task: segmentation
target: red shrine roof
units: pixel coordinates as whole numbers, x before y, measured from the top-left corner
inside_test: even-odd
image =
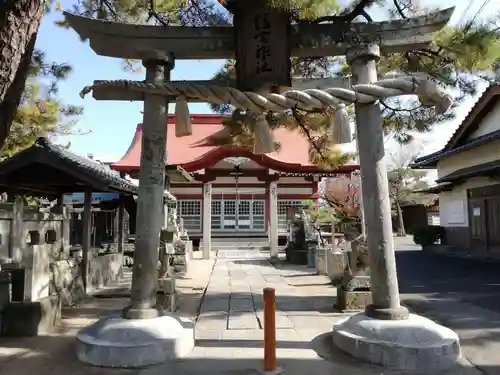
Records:
[[[168,164],[182,166],[187,172],[193,172],[213,165],[224,158],[232,156],[245,156],[268,168],[287,173],[319,173],[323,172],[348,173],[358,169],[358,165],[344,165],[335,170],[326,171],[311,164],[309,160],[309,141],[297,131],[292,131],[282,128],[276,129],[273,133],[275,138],[281,145],[279,152],[262,155],[256,155],[247,151],[233,149],[225,146],[215,146],[212,141],[213,137],[225,129],[220,120],[229,116],[211,114],[196,114],[191,116],[192,120],[193,135],[179,138],[175,136],[175,115],[168,115],[167,138],[167,156]],[[137,171],[140,165],[141,142],[142,136],[142,124],[139,124],[128,150],[120,160],[112,165],[113,169],[126,172]]]

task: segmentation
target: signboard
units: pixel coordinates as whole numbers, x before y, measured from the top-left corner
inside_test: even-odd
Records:
[[[291,87],[289,35],[290,21],[289,14],[274,8],[268,8],[265,4],[265,0],[241,1],[235,2],[233,23],[235,32],[236,48],[235,53],[236,61],[237,83],[239,89],[245,91],[269,91],[272,86],[283,87]]]

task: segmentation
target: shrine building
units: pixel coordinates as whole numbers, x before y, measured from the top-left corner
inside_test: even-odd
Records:
[[[167,156],[168,164],[180,167],[191,174],[193,181],[180,183],[171,181],[169,190],[177,199],[177,215],[182,218],[189,236],[194,240],[219,237],[268,238],[270,234],[276,233],[277,237],[286,236],[286,217],[287,207],[298,206],[308,201],[318,202],[318,184],[322,178],[349,175],[360,167],[355,164],[348,164],[333,170],[320,169],[309,161],[309,142],[300,132],[279,128],[273,132],[274,138],[281,146],[278,152],[262,155],[225,146],[216,146],[216,138],[226,133],[221,122],[226,116],[211,114],[192,114],[192,135],[179,138],[175,136],[175,115],[168,115],[167,138]],[[128,150],[120,160],[112,165],[113,169],[128,174],[134,178],[138,178],[140,164],[142,125],[139,123]],[[207,209],[211,210],[211,215],[204,215]]]

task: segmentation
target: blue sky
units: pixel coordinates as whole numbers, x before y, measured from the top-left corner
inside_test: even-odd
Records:
[[[90,94],[83,100],[78,95],[82,88],[97,79],[127,79],[142,80],[145,73],[128,73],[123,70],[121,60],[97,56],[90,48],[87,42],[81,42],[75,31],[62,29],[54,25],[54,21],[62,18],[61,13],[53,12],[46,16],[41,26],[36,46],[46,52],[47,58],[58,62],[68,62],[75,70],[68,79],[60,84],[59,96],[65,103],[84,106],[84,113],[77,126],[83,130],[92,128],[92,133],[88,135],[59,139],[63,143],[71,140],[72,150],[83,155],[90,153],[105,161],[116,161],[122,156],[129,146],[137,124],[141,122],[142,102],[103,102],[95,101]],[[202,61],[177,61],[172,76],[172,80],[195,80],[210,79],[223,64],[223,60],[206,60]],[[435,130],[426,137],[426,152],[440,149],[468,111],[474,100],[470,99],[458,111],[456,120],[450,123],[437,126]],[[458,0],[457,8],[451,22],[455,23],[462,17],[469,0]],[[500,10],[500,2],[494,0],[480,15],[485,16]],[[473,16],[485,0],[475,0],[471,7],[467,8],[466,19]],[[209,107],[204,104],[192,104],[190,113],[210,113]],[[428,1],[421,1],[422,5],[438,6],[441,1]],[[62,0],[63,9],[69,9],[74,1]]]

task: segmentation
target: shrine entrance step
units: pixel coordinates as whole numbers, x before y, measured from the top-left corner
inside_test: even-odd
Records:
[[[269,241],[267,237],[235,238],[212,238],[211,245],[212,251],[235,250],[269,250]],[[200,245],[203,250],[203,244],[201,241]]]

